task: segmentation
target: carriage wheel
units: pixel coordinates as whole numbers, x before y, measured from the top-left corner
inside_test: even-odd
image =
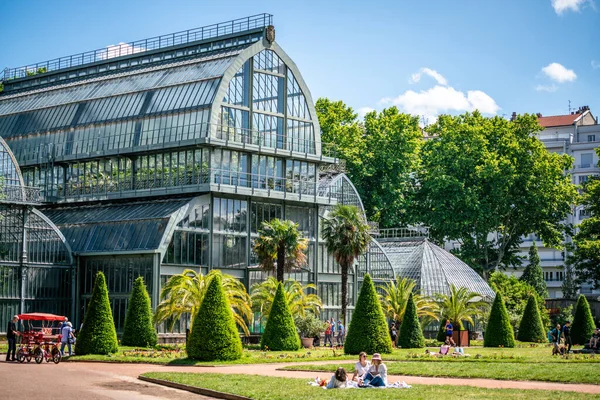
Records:
[[[37,347],[34,351],[34,355],[35,361],[37,364],[43,363],[42,362],[44,358],[44,352],[42,348],[41,347]]]
[[[24,350],[21,348],[19,348],[17,352],[16,357],[19,363],[24,363],[25,359]]]

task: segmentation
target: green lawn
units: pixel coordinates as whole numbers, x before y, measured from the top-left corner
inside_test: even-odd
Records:
[[[413,361],[387,362],[388,374],[439,377],[481,378],[507,380],[525,380],[570,383],[579,383],[600,384],[600,364],[583,362],[550,364],[546,363],[502,362],[487,361],[477,362],[451,362],[439,361],[435,362]],[[283,368],[288,370],[333,372],[338,366],[342,366],[348,371],[353,371],[354,364],[341,363],[322,365],[308,365],[304,364]]]
[[[269,377],[242,375],[228,375],[208,373],[197,374],[193,373],[146,373],[145,376],[223,392],[231,393],[256,399],[275,400],[293,399],[298,400],[329,399],[358,399],[362,400],[381,399],[445,399],[456,398],[479,399],[519,399],[523,400],[552,399],[600,399],[599,395],[581,394],[569,392],[529,390],[497,389],[491,389],[462,386],[415,385],[410,389],[352,389],[348,390],[340,389],[332,391],[317,387],[308,386],[306,379]]]

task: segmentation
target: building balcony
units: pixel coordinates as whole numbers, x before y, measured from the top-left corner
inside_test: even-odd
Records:
[[[0,203],[11,204],[34,205],[39,205],[42,201],[42,197],[40,192],[40,188],[36,187],[10,185],[6,185],[0,188]]]

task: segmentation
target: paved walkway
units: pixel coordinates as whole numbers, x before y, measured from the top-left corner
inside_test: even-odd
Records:
[[[287,363],[206,367],[184,366],[170,366],[142,364],[93,363],[89,362],[63,362],[58,365],[42,363],[43,365],[10,363],[0,362],[0,374],[5,382],[11,382],[5,395],[15,398],[32,398],[39,395],[39,387],[55,387],[57,393],[68,393],[73,398],[84,398],[93,400],[108,399],[120,400],[125,399],[155,400],[160,399],[180,399],[184,400],[205,398],[198,395],[142,382],[136,379],[141,373],[154,371],[161,372],[182,372],[238,374],[248,374],[268,376],[304,378],[308,381],[313,379],[318,373],[298,371],[280,371],[281,367],[301,364],[299,363]],[[393,375],[389,377],[390,382],[402,380],[410,384],[469,386],[488,388],[571,391],[581,393],[600,394],[600,385],[578,384],[567,384],[527,381],[509,381],[482,379],[437,378]],[[309,364],[332,364],[332,361],[309,362]],[[36,385],[31,385],[31,378],[35,376]],[[27,390],[31,390],[31,397],[28,394]],[[324,377],[329,374],[319,374]]]

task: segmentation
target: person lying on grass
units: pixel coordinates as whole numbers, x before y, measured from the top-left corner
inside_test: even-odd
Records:
[[[344,388],[348,387],[347,386],[347,374],[344,368],[340,367],[339,367],[329,381],[326,386],[327,389]]]
[[[358,380],[363,378],[364,376],[368,371],[371,365],[369,361],[367,359],[367,354],[364,352],[360,352],[359,355],[359,360],[355,365],[355,370],[352,377],[352,381],[358,381]]]

